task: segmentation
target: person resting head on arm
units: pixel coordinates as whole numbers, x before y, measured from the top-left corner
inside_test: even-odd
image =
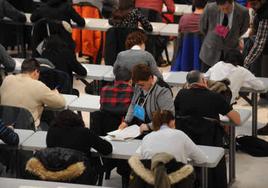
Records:
[[[59,113],[55,120],[55,124],[49,128],[46,139],[47,147],[61,147],[73,149],[86,153],[90,157],[90,149],[93,148],[102,154],[107,155],[112,152],[112,146],[110,143],[96,135],[87,128],[86,128],[83,120],[80,116],[73,112],[69,110],[64,110]]]
[[[171,111],[165,110],[161,110],[153,113],[153,120],[152,126],[153,132],[145,136],[142,141],[141,148],[141,155],[143,159],[151,159],[155,154],[163,152],[169,153],[175,157],[177,161],[187,164],[187,159],[190,159],[197,163],[204,163],[207,161],[207,157],[201,150],[198,146],[194,144],[192,140],[183,132],[179,130],[175,129],[175,119]]]

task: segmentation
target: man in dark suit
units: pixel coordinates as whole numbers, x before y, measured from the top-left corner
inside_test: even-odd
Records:
[[[224,58],[224,52],[230,49],[234,49],[238,48],[239,44],[239,39],[247,30],[249,26],[249,15],[248,10],[244,7],[238,4],[232,0],[216,0],[216,2],[207,4],[203,14],[200,21],[200,30],[205,36],[201,49],[200,54],[200,58],[203,62],[202,71],[205,71],[216,63]]]

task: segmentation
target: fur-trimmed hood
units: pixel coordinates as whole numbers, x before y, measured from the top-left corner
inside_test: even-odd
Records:
[[[134,172],[136,174],[143,180],[147,183],[151,185],[155,185],[156,181],[155,174],[154,172],[156,167],[160,164],[164,164],[165,168],[165,171],[168,171],[167,166],[169,166],[174,163],[176,166],[176,161],[174,157],[166,153],[159,153],[161,154],[157,154],[152,158],[151,163],[151,169],[146,168],[143,163],[138,156],[132,156],[129,160],[128,162],[130,166]],[[182,165],[182,166],[174,171],[171,171],[168,175],[167,173],[168,180],[168,184],[171,185],[178,183],[191,175],[193,175],[194,171],[193,167],[190,165]]]
[[[67,169],[56,171],[52,171],[47,169],[40,161],[40,160],[34,157],[27,162],[26,167],[26,171],[38,177],[43,180],[58,181],[69,181],[74,179],[77,178],[83,174],[86,168],[83,162],[78,162],[71,165],[66,168]]]

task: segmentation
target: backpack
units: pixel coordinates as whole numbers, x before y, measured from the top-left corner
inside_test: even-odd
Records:
[[[256,157],[267,157],[268,155],[268,142],[266,142],[266,141],[253,136],[241,136],[243,137],[238,137],[236,140],[238,144],[238,149],[239,149],[244,152]]]

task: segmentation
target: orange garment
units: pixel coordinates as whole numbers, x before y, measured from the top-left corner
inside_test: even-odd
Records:
[[[73,29],[72,36],[72,37],[76,44],[76,52],[80,53],[80,51],[83,55],[90,56],[93,58],[94,62],[96,62],[98,54],[102,49],[99,48],[101,48],[102,38],[102,32],[100,31],[84,30],[86,29],[80,30],[82,29]],[[88,5],[81,5],[83,6],[78,5],[74,5],[73,8],[84,18],[101,18],[101,15],[99,11],[96,7]]]

